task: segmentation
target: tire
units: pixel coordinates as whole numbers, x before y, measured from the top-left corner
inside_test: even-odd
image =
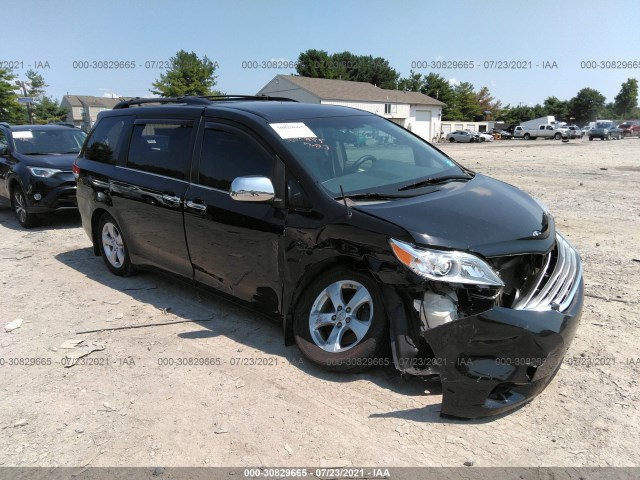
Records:
[[[560,140],[562,138],[562,134],[558,133],[557,132],[554,136],[555,141],[556,140]]]
[[[481,137],[479,141],[481,143],[486,141],[487,140],[483,137]]]
[[[295,311],[293,328],[296,343],[306,358],[315,364],[329,371],[354,373],[367,370],[374,366],[383,364],[387,356],[389,344],[389,327],[379,287],[370,276],[343,267],[339,267],[322,274],[311,283],[300,298]]]
[[[455,138],[451,137],[449,139],[450,143],[455,143]]]
[[[12,190],[11,195],[11,205],[14,212],[20,225],[25,228],[32,228],[40,224],[40,218],[35,214],[27,212],[27,201],[23,191],[19,185],[15,185]]]
[[[607,140],[611,140],[611,138],[610,134],[608,134],[602,139]]]
[[[593,141],[594,137],[590,136],[589,137],[589,141]]]
[[[531,137],[529,133],[525,133],[523,137],[525,141],[526,140],[529,140]]]
[[[125,239],[120,228],[111,215],[104,213],[100,219],[98,225],[97,239],[101,255],[106,265],[113,274],[120,276],[130,276],[134,271],[133,265],[131,264]]]

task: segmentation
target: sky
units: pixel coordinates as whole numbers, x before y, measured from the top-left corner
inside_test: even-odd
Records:
[[[294,68],[273,68],[272,61],[295,61],[300,53],[311,48],[335,53],[344,51],[384,58],[405,78],[413,67],[419,74],[438,73],[453,83],[467,80],[477,89],[486,85],[493,96],[505,105],[533,105],[552,95],[567,101],[584,87],[596,88],[611,102],[626,79],[640,77],[640,2],[625,0],[579,0],[575,1],[531,0],[456,1],[378,0],[265,0],[179,0],[0,0],[3,40],[0,44],[0,66],[11,64],[20,80],[31,67],[43,75],[48,85],[47,94],[60,100],[64,94],[107,96],[150,96],[151,85],[165,70],[152,67],[154,62],[161,65],[182,49],[210,59],[218,65],[216,88],[229,94],[254,94],[276,75],[296,73]],[[121,69],[95,68],[113,61],[129,61],[135,68]],[[455,61],[467,62],[467,68],[440,68]],[[621,61],[636,62],[636,68],[625,68]],[[497,68],[517,63],[525,69]]]

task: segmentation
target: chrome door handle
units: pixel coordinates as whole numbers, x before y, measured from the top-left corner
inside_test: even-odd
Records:
[[[205,212],[207,208],[207,205],[199,202],[197,203],[190,200],[186,200],[186,206],[187,208],[191,208],[202,212]]]

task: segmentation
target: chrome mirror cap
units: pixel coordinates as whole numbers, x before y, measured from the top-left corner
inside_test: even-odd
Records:
[[[234,179],[231,185],[230,194],[231,198],[238,201],[251,202],[265,202],[273,200],[275,197],[274,187],[270,179],[262,176],[242,176]]]

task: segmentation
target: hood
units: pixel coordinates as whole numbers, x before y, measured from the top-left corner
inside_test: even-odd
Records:
[[[555,241],[555,231],[553,219],[532,197],[515,187],[476,173],[472,180],[465,182],[452,182],[438,186],[436,191],[412,198],[379,203],[357,202],[353,208],[393,223],[407,230],[418,245],[472,251],[487,257],[527,253],[545,253],[551,249]]]
[[[64,171],[71,171],[74,160],[78,157],[78,153],[68,154],[59,154],[37,155],[25,155],[16,152],[14,155],[15,157],[29,166],[47,168],[55,168]]]

